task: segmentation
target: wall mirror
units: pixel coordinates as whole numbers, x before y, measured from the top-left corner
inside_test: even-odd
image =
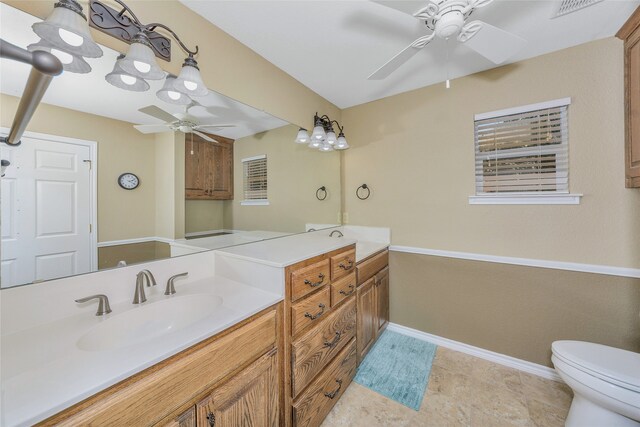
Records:
[[[163,81],[150,81],[151,88],[144,92],[131,92],[114,87],[105,81],[119,53],[103,46],[104,57],[88,60],[93,70],[87,74],[67,73],[55,77],[18,147],[0,145],[0,157],[11,162],[1,179],[2,237],[1,287],[5,288],[146,261],[252,242],[339,224],[340,202],[340,156],[338,152],[322,153],[293,142],[299,127],[212,91],[189,108],[162,102],[156,95]],[[0,128],[5,135],[10,128],[30,67],[4,58],[0,63]],[[30,26],[39,19],[0,2],[1,38],[21,47],[39,41]],[[205,136],[171,130],[164,122],[185,118],[207,126],[200,128]],[[316,197],[319,187],[325,187],[324,201]]]

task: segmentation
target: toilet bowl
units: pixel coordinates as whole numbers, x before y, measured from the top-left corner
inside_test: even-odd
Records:
[[[640,427],[640,354],[598,344],[576,341],[557,341],[552,344],[552,361],[556,370],[565,383],[574,390],[574,398],[566,422],[566,427],[605,427]]]

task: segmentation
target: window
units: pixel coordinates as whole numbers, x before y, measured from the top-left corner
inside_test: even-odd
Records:
[[[244,183],[244,201],[241,202],[242,205],[268,205],[267,194],[267,189],[268,185],[267,178],[267,159],[266,155],[252,157],[243,159],[242,158]]]
[[[475,175],[476,195],[469,198],[471,204],[572,204],[579,203],[579,195],[569,193],[568,124],[567,112],[570,98],[511,109],[475,115]]]

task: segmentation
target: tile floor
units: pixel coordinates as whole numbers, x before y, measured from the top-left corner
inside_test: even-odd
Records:
[[[500,427],[523,426],[531,427],[544,426],[563,426],[572,398],[572,391],[564,384],[545,379],[442,347],[438,347],[429,380],[428,388],[419,411],[415,411],[353,382],[325,420],[321,427],[364,427],[449,426]]]

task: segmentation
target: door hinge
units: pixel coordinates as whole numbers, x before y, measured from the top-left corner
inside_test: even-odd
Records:
[[[82,161],[89,164],[89,170],[92,170],[92,160],[84,160]]]

